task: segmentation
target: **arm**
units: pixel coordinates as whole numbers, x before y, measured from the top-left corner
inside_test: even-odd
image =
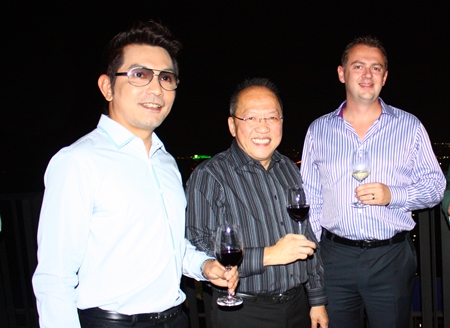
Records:
[[[320,245],[318,242],[318,246],[314,255],[310,257],[306,260],[306,268],[309,278],[305,285],[308,296],[309,302],[311,307],[311,315],[313,315],[313,308],[314,310],[314,314],[321,318],[321,323],[326,323],[325,318],[327,318],[325,309],[325,305],[328,303],[325,286],[324,279],[324,272],[322,260],[320,254]],[[317,242],[316,238],[309,224],[306,227],[305,236],[313,242]],[[311,316],[312,322],[314,318]],[[322,314],[325,313],[325,316]]]
[[[301,173],[303,181],[303,185],[307,199],[310,205],[309,220],[311,227],[318,241],[320,241],[322,230],[320,222],[322,217],[322,203],[323,205],[322,188],[320,178],[320,174],[314,162],[313,145],[313,138],[311,130],[309,129],[305,138],[302,156]]]
[[[440,203],[442,199],[443,192],[445,187],[445,178],[432,149],[428,135],[421,123],[417,132],[414,148],[410,150],[413,157],[413,161],[410,175],[411,183],[405,186],[388,186],[391,194],[391,200],[388,207],[399,208],[405,211],[411,211],[424,208],[430,208]]]
[[[38,265],[32,280],[40,319],[40,327],[80,327],[76,305],[77,293],[75,288],[79,282],[77,273],[86,250],[89,231],[89,222],[92,211],[92,204],[89,185],[89,179],[82,173],[78,164],[71,156],[59,153],[51,160],[45,176],[46,188],[40,216],[38,234]]]

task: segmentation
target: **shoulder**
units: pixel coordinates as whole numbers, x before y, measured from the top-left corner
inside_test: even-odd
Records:
[[[400,120],[404,120],[415,124],[419,124],[421,123],[419,119],[413,114],[411,113],[391,105],[386,105],[389,111],[392,115]]]
[[[81,167],[86,166],[96,161],[95,158],[99,156],[98,149],[105,146],[100,146],[105,143],[102,141],[101,132],[97,129],[93,130],[93,131],[82,137],[70,145],[59,150],[50,160],[49,167],[67,167],[65,168],[74,167]]]
[[[319,132],[333,124],[337,124],[335,123],[341,121],[341,119],[339,115],[340,108],[335,110],[334,111],[323,115],[317,118],[311,123],[309,127],[309,131],[317,131]]]
[[[223,168],[231,166],[234,166],[232,156],[230,150],[231,149],[228,149],[224,151],[215,155],[211,158],[206,160],[201,163],[195,168],[194,173],[197,171],[198,172],[207,172],[211,173],[218,172],[222,171]]]
[[[187,186],[197,185],[202,183],[201,180],[206,184],[213,180],[219,181],[223,179],[222,177],[233,167],[234,167],[231,154],[229,149],[215,155],[211,158],[204,161],[198,164],[188,179]]]
[[[392,128],[394,128],[396,133],[404,136],[408,135],[412,137],[421,139],[424,135],[428,135],[427,134],[425,127],[419,119],[414,114],[390,105],[386,105],[386,111],[388,115],[383,115],[387,117],[385,121],[387,124],[388,122],[393,123]]]
[[[281,154],[278,155],[280,155],[279,166],[280,164],[280,169],[285,172],[286,175],[289,171],[289,173],[294,175],[295,176],[300,176],[300,169],[299,167],[293,160],[286,156]]]
[[[69,154],[75,156],[79,156],[83,154],[88,153],[95,152],[98,148],[106,146],[105,145],[106,138],[102,135],[104,134],[99,129],[95,129],[87,134],[83,136],[70,145],[61,149],[59,152],[66,154]]]

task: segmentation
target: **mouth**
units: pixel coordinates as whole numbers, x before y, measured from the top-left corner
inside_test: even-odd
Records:
[[[141,103],[139,104],[145,108],[150,109],[159,109],[163,106],[162,105],[155,103]]]
[[[359,85],[362,87],[373,87],[374,84],[372,83],[360,83]]]
[[[270,139],[268,138],[255,138],[251,139],[253,143],[260,145],[266,145],[270,143]]]

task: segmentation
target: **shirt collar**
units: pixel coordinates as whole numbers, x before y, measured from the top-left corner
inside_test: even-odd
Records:
[[[380,102],[382,109],[382,114],[387,114],[397,117],[398,115],[394,113],[393,109],[388,105],[380,98],[378,98],[379,103]],[[342,119],[342,112],[346,105],[347,101],[343,101],[340,106],[331,114],[330,119],[334,118],[335,117],[341,117]]]
[[[120,149],[130,143],[133,139],[137,138],[136,136],[123,126],[117,122],[113,120],[106,115],[102,114],[98,123],[97,128],[104,132],[111,141],[115,144],[118,149]],[[153,131],[152,138],[152,144],[150,152],[151,154],[160,148],[165,152],[167,152],[162,142],[157,135]]]
[[[261,163],[259,161],[255,160],[248,155],[245,151],[240,148],[235,139],[234,138],[230,148],[232,156],[237,164],[238,168],[243,168],[249,166],[258,166],[263,167]],[[282,157],[280,153],[276,150],[275,151],[272,156],[268,169],[271,169],[274,164],[282,160]]]

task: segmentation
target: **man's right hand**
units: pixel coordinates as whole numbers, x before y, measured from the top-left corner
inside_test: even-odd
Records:
[[[298,234],[287,234],[278,241],[275,245],[265,248],[264,253],[264,266],[289,264],[298,260],[305,260],[309,256],[313,255],[317,245],[313,242],[308,240],[304,235]]]

